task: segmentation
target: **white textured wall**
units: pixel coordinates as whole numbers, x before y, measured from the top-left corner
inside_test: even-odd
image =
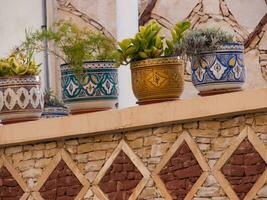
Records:
[[[10,50],[21,43],[25,38],[25,29],[30,29],[34,30],[36,29],[40,29],[42,25],[42,0],[0,0],[0,57],[7,56],[10,52]],[[43,62],[42,55],[37,58],[38,62]]]
[[[120,41],[126,38],[134,36],[138,30],[138,1],[136,0],[117,0],[117,40]],[[119,90],[120,94],[119,99],[119,108],[123,108],[135,105],[136,101],[136,99],[133,94],[132,90],[131,81],[131,77],[130,66],[121,66],[119,69]]]

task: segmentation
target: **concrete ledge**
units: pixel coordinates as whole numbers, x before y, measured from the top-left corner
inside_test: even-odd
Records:
[[[100,112],[66,117],[55,119],[44,119],[32,122],[28,122],[9,125],[0,126],[0,146],[35,142],[45,140],[51,140],[59,138],[67,138],[93,135],[111,132],[127,131],[129,130],[166,125],[173,123],[179,123],[204,119],[223,117],[240,114],[267,111],[267,89],[258,89],[260,90],[255,90],[219,95],[185,100],[181,100],[150,105],[133,107],[125,109]]]

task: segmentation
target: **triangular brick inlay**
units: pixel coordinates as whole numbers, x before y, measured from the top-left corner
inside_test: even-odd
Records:
[[[129,158],[122,150],[115,159],[112,164],[106,172],[104,176],[101,180],[99,184],[99,186],[103,192],[107,195],[110,200],[127,200],[130,196],[143,177],[143,175],[139,172],[137,168]]]
[[[161,179],[164,183],[169,193],[172,197],[174,199],[183,200],[192,187],[201,175],[203,172],[195,157],[188,146],[186,142],[184,142],[177,150],[165,166],[160,172],[159,175]]]
[[[81,190],[83,186],[82,185],[74,174],[69,168],[63,160],[61,160],[57,166],[48,178],[44,184],[39,191],[41,195],[44,199],[50,199],[48,200],[55,199],[65,199],[69,200],[74,199],[78,195]]]
[[[265,170],[267,165],[260,155],[251,144],[248,139],[245,139],[239,146],[231,156],[227,162],[222,168],[221,170],[224,175],[231,185],[233,189],[237,194],[240,199],[243,199],[253,186]]]
[[[3,166],[3,167],[0,168],[0,200],[6,200],[4,199],[14,200],[18,200],[23,196],[24,192],[20,186],[10,173],[7,168]]]

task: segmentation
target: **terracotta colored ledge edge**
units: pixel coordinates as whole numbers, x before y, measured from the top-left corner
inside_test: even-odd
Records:
[[[72,138],[86,136],[91,136],[106,133],[111,133],[134,130],[171,124],[172,123],[181,123],[206,119],[232,116],[241,114],[267,111],[267,88],[264,89],[250,90],[239,92],[212,96],[167,102],[142,106],[137,106],[119,110],[114,110],[78,115],[54,119],[43,119],[36,121],[0,126],[0,146],[14,145],[15,144],[30,143],[42,141],[51,141],[49,140]]]

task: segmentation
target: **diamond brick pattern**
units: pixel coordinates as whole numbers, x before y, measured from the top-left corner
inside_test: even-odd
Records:
[[[259,177],[260,177],[267,167],[266,163],[255,149],[248,139],[242,140],[242,142],[234,152],[226,163],[221,170],[224,175],[231,185],[233,189],[237,194],[240,199],[243,199],[253,186],[256,182]]]
[[[57,166],[48,178],[44,184],[39,191],[42,197],[45,199],[69,200],[75,199],[75,198],[81,190],[83,186],[82,185],[71,170],[69,168],[66,163],[62,160],[61,160]]]
[[[99,186],[103,192],[107,195],[110,200],[127,200],[143,177],[143,175],[139,172],[137,168],[123,151],[121,151],[115,159],[112,164],[106,172],[104,176],[101,180],[99,184]]]
[[[172,197],[172,199],[177,199],[181,200],[185,198],[186,195],[190,190],[194,184],[198,179],[201,175],[203,171],[197,161],[187,144],[184,141],[181,145],[165,166],[160,172],[159,175],[161,179],[164,183],[166,187],[166,188]]]
[[[14,178],[10,173],[5,166],[4,166],[0,168],[0,200],[18,200],[23,196],[24,192],[20,186]]]

